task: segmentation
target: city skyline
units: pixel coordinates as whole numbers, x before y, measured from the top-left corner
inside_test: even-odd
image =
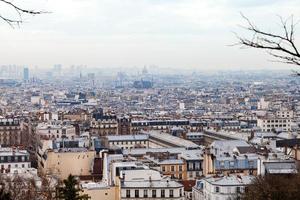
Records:
[[[216,70],[275,69],[297,69],[297,67],[270,62],[271,58],[264,52],[250,49],[242,50],[237,46],[229,46],[237,42],[235,36],[232,32],[243,32],[238,25],[245,23],[240,14],[241,12],[266,30],[278,31],[279,27],[277,23],[279,14],[285,18],[293,14],[296,20],[300,18],[297,12],[300,7],[300,3],[292,0],[288,1],[269,0],[259,1],[229,1],[221,0],[200,2],[195,0],[173,1],[147,0],[137,1],[131,0],[123,1],[111,0],[101,1],[91,0],[87,1],[71,0],[62,2],[57,0],[49,1],[40,1],[32,0],[26,3],[15,2],[21,5],[38,10],[45,10],[51,12],[37,17],[25,16],[25,23],[18,28],[13,29],[3,22],[0,25],[0,35],[2,46],[1,51],[1,64],[5,65],[14,63],[18,65],[45,67],[52,67],[56,62],[66,66],[82,63],[89,67],[112,68],[127,68],[148,65],[155,65],[165,68],[175,69],[179,68],[203,70],[211,69]],[[299,33],[295,41],[299,41]]]

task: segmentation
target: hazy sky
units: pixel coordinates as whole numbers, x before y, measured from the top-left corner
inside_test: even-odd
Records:
[[[28,1],[14,0],[16,4],[24,7],[49,11],[53,13],[34,17],[28,16],[23,18],[27,21],[19,28],[13,29],[0,20],[0,64],[21,64],[32,66],[49,67],[56,63],[60,63],[66,66],[73,64],[85,64],[92,67],[127,67],[149,65],[174,68],[179,67],[203,69],[241,69],[274,67],[279,68],[282,64],[269,62],[270,57],[262,51],[247,49],[242,51],[237,47],[232,47],[228,45],[235,43],[235,37],[232,31],[243,32],[237,25],[244,24],[239,12],[242,12],[259,25],[268,30],[278,31],[278,24],[279,20],[276,15],[287,17],[294,13],[295,18],[300,19],[300,0],[26,0]],[[10,15],[13,13],[1,5],[0,12]],[[297,31],[300,33],[300,24]]]

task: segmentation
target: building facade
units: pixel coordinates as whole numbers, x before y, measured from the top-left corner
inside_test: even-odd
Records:
[[[19,119],[11,118],[9,119],[0,119],[0,145],[6,147],[12,146],[16,146],[21,145],[22,141],[21,124],[21,123]]]

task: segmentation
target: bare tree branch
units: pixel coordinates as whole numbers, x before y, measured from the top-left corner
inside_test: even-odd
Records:
[[[267,51],[270,55],[276,58],[276,62],[281,62],[287,64],[297,65],[300,66],[300,54],[298,49],[295,43],[295,27],[298,23],[294,23],[294,17],[292,16],[285,20],[280,16],[280,25],[283,31],[283,34],[279,34],[266,31],[259,28],[244,15],[241,13],[242,18],[246,21],[246,26],[241,26],[242,28],[251,33],[252,33],[252,37],[248,38],[247,37],[243,37],[235,33],[238,41],[236,45],[243,47],[248,47],[252,48],[263,49]]]
[[[22,15],[25,14],[34,15],[38,15],[46,13],[49,13],[45,11],[37,11],[29,9],[25,9],[18,6],[14,3],[12,1],[4,0],[0,0],[0,5],[3,4],[4,4],[15,10],[15,11],[18,16],[17,18],[11,18],[4,16],[0,14],[0,19],[4,21],[8,24],[13,28],[16,26],[20,26],[20,24],[24,22],[22,18]]]

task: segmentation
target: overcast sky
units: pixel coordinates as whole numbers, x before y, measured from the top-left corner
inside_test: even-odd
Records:
[[[34,17],[24,16],[26,23],[22,24],[19,28],[13,29],[0,20],[0,64],[14,64],[44,67],[49,67],[56,63],[60,63],[66,66],[74,64],[83,64],[93,67],[126,67],[150,65],[156,65],[162,67],[204,69],[247,69],[280,68],[282,64],[268,62],[271,58],[263,52],[249,49],[243,50],[228,45],[236,43],[233,31],[244,33],[237,25],[244,23],[240,15],[240,11],[266,30],[278,31],[278,15],[285,17],[294,14],[295,18],[300,19],[300,0],[294,0],[29,0],[25,3],[21,0],[14,0],[16,4],[24,7],[50,11],[52,13]],[[11,16],[13,11],[1,6],[0,12]],[[300,33],[300,24],[297,31]]]

